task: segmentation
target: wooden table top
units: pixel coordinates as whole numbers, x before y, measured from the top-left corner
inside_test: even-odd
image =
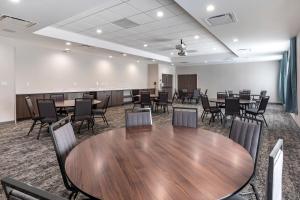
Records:
[[[223,98],[210,98],[209,100],[210,102],[221,103],[225,103],[225,99]],[[257,103],[255,101],[251,100],[246,100],[240,99],[240,104],[246,104]]]
[[[63,101],[59,101],[55,102],[55,106],[58,108],[71,107],[75,107],[75,100],[65,100]],[[92,103],[93,105],[101,103],[101,102],[100,100],[96,100],[94,99]]]
[[[226,137],[203,129],[177,128],[168,125],[163,127],[148,127],[132,129],[120,128],[96,135],[84,141],[78,145],[71,151],[66,160],[65,166],[66,172],[71,182],[81,191],[94,197],[109,200],[185,200],[189,199],[196,200],[212,200],[221,199],[230,195],[239,190],[248,182],[252,175],[254,167],[254,164],[250,155],[244,148]]]

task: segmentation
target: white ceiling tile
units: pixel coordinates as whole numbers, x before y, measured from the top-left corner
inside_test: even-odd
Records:
[[[111,22],[122,19],[123,17],[119,15],[108,10],[104,10],[104,11],[97,13],[94,17],[102,19],[109,23],[110,22]]]
[[[139,13],[141,14],[138,14],[128,18],[129,19],[134,22],[138,24],[144,24],[149,23],[154,21],[156,20],[151,17],[143,13]]]
[[[109,9],[110,12],[111,10],[111,12],[123,17],[124,18],[135,15],[139,13],[140,13],[140,11],[130,5],[126,3],[121,3],[123,4],[120,4]]]
[[[80,22],[81,22],[95,26],[106,24],[107,24],[107,21],[98,17],[99,18],[97,18],[93,16],[88,16],[88,17],[81,19]]]
[[[116,31],[123,29],[122,28],[113,24],[110,23],[102,26],[99,26],[99,27],[102,31],[104,33],[108,33]]]
[[[162,6],[161,4],[154,0],[132,0],[128,1],[128,3],[129,4],[139,10],[143,12],[144,12],[154,9],[158,8]]]
[[[178,4],[174,3],[173,4],[167,5],[164,7],[167,9],[171,12],[176,15],[184,14],[185,12]]]
[[[161,5],[165,5],[174,4],[174,1],[172,0],[157,0]]]

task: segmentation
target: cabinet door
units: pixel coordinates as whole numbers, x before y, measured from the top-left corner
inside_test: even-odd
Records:
[[[119,106],[123,104],[123,91],[121,90],[117,91],[112,91],[112,106]]]

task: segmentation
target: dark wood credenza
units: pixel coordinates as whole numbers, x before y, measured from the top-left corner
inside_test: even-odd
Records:
[[[83,94],[85,93],[89,93],[94,95],[95,99],[102,100],[104,100],[105,97],[109,95],[111,96],[109,104],[109,107],[116,106],[120,106],[128,102],[124,101],[125,97],[126,99],[131,98],[131,95],[128,95],[133,91],[128,89],[129,90],[115,90],[95,91],[91,91],[69,92],[60,92],[50,93],[28,94],[17,94],[16,97],[16,119],[18,120],[22,120],[30,118],[30,115],[25,101],[25,97],[28,96],[30,97],[34,105],[34,108],[36,112],[38,111],[36,103],[37,98],[38,99],[49,99],[51,94],[63,93],[65,99],[69,99],[82,98]],[[136,90],[140,91],[144,91],[146,90],[151,92],[149,93],[155,93],[155,89],[150,88],[152,89],[134,89],[136,92]],[[101,103],[100,105],[97,106],[101,106]]]

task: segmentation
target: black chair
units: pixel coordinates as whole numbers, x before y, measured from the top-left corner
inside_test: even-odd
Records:
[[[257,97],[259,98],[255,98],[258,96],[253,96],[253,99],[251,100],[255,101],[255,107],[258,107],[262,98],[262,97],[266,97],[267,91],[265,90],[263,90],[259,93],[261,94]]]
[[[38,134],[37,139],[39,139],[41,131],[42,128],[46,125],[50,125],[53,123],[58,121],[59,119],[57,115],[55,104],[55,103],[53,99],[37,99],[37,105],[39,113],[40,121],[41,121],[40,128]]]
[[[203,122],[204,119],[206,115],[207,117],[207,114],[211,114],[211,117],[209,121],[209,125],[211,122],[211,121],[215,121],[215,117],[221,118],[220,119],[222,124],[222,120],[223,116],[221,115],[223,115],[220,108],[214,106],[210,106],[208,98],[206,95],[201,95],[201,100],[203,109],[203,113],[202,111],[201,118]]]
[[[201,89],[195,89],[193,92],[193,94],[191,98],[190,97],[190,102],[194,100],[195,100],[196,104],[198,104],[200,100],[201,94]]]
[[[204,95],[207,95],[208,91],[208,89],[206,89]]]
[[[55,102],[59,102],[64,101],[64,94],[51,94],[50,97],[51,100],[52,98]]]
[[[59,94],[50,94],[50,99],[52,99],[56,102],[63,102],[65,99],[65,97],[63,93]],[[74,109],[72,108],[59,108],[58,107],[57,112],[60,116],[67,115],[72,112],[74,112]]]
[[[85,121],[86,121],[88,126],[88,131],[91,124],[91,127],[93,132],[94,120],[93,122],[92,107],[92,99],[88,98],[76,98],[75,101],[75,106],[74,115],[72,115],[72,120],[74,123],[79,122],[81,122],[80,127],[79,125],[78,133],[80,133],[80,131],[84,122]]]
[[[217,92],[217,99],[224,99],[228,97],[226,92]],[[219,103],[216,105],[220,108],[225,108],[225,104]]]
[[[136,105],[140,105],[140,97],[138,96],[139,94],[139,90],[131,90],[130,92],[132,100],[133,105],[133,109],[134,109]]]
[[[168,92],[159,92],[158,94],[158,98],[155,103],[155,109],[157,112],[158,108],[159,107],[164,110],[165,113],[166,109],[169,114],[168,105],[169,105],[168,98]]]
[[[39,200],[37,199],[44,200],[66,200],[66,199],[55,195],[45,191],[32,186],[8,177],[6,177],[1,180],[1,183],[7,200]]]
[[[230,116],[231,116],[233,120],[236,116],[241,116],[240,109],[240,107],[239,98],[229,97],[225,99],[225,108],[224,121],[224,125],[226,125],[227,117]]]
[[[245,115],[247,116],[249,115],[252,119],[256,119],[258,117],[256,116],[261,116],[263,118],[264,122],[268,128],[268,125],[264,116],[264,114],[266,110],[269,99],[269,96],[265,96],[267,97],[262,97],[262,99],[261,100],[258,108],[247,108],[245,111]]]
[[[168,101],[168,102],[172,107],[175,101],[176,102],[178,99],[178,93],[175,91],[174,93],[171,101]]]
[[[269,156],[268,174],[267,179],[267,189],[266,198],[264,199],[271,200],[281,200],[282,198],[282,181],[283,161],[283,140],[279,139],[276,144],[273,148]],[[227,200],[245,200],[242,196],[238,194],[231,197],[227,198]]]
[[[188,92],[188,90],[186,89],[182,89],[177,92],[179,92],[178,95],[179,93],[179,98],[181,101],[181,103],[183,103],[189,99]]]
[[[29,96],[26,96],[25,99],[26,104],[32,120],[33,120],[33,122],[27,135],[29,135],[34,128],[35,126],[36,125],[42,122],[40,121],[41,119],[36,113],[34,109],[33,103],[32,102]]]
[[[234,97],[234,94],[232,90],[227,90],[226,92],[228,97]]]
[[[101,117],[108,127],[109,125],[109,124],[105,115],[107,111],[109,104],[110,98],[111,96],[109,95],[107,96],[106,96],[103,103],[101,108],[93,109],[92,114],[93,112],[93,119]],[[95,121],[94,119],[93,121]]]
[[[150,96],[150,92],[144,91],[140,93],[141,97],[140,95],[140,102],[141,108],[144,108],[145,106],[149,106],[147,107],[152,108],[152,105]]]
[[[251,122],[249,120],[251,119],[244,117],[242,117],[238,118],[238,117],[233,120],[230,131],[229,138],[231,139],[242,146],[248,151],[252,158],[254,163],[254,172],[251,179],[250,184],[255,194],[256,198],[257,199],[258,199],[258,195],[257,190],[254,184],[253,180],[255,176],[255,172],[258,158],[262,129],[262,121],[258,120],[255,120]]]
[[[251,98],[250,92],[248,91],[240,91],[239,94],[239,98],[242,100],[250,100]]]
[[[69,199],[73,199],[72,198],[76,199],[76,197],[79,191],[69,180],[66,173],[65,168],[65,161],[68,155],[75,146],[76,146],[77,142],[72,125],[70,121],[70,117],[66,117],[55,123],[54,123],[50,126],[50,130],[54,147],[54,148],[58,162],[61,174],[65,186],[67,190],[71,192],[69,196]]]
[[[152,126],[152,118],[151,109],[149,108],[139,108],[137,109],[126,109],[125,112],[125,122],[126,128],[134,127],[147,126]]]
[[[172,125],[175,126],[180,127],[197,128],[198,120],[198,109],[196,108],[178,107],[174,107],[173,110],[172,121]]]

